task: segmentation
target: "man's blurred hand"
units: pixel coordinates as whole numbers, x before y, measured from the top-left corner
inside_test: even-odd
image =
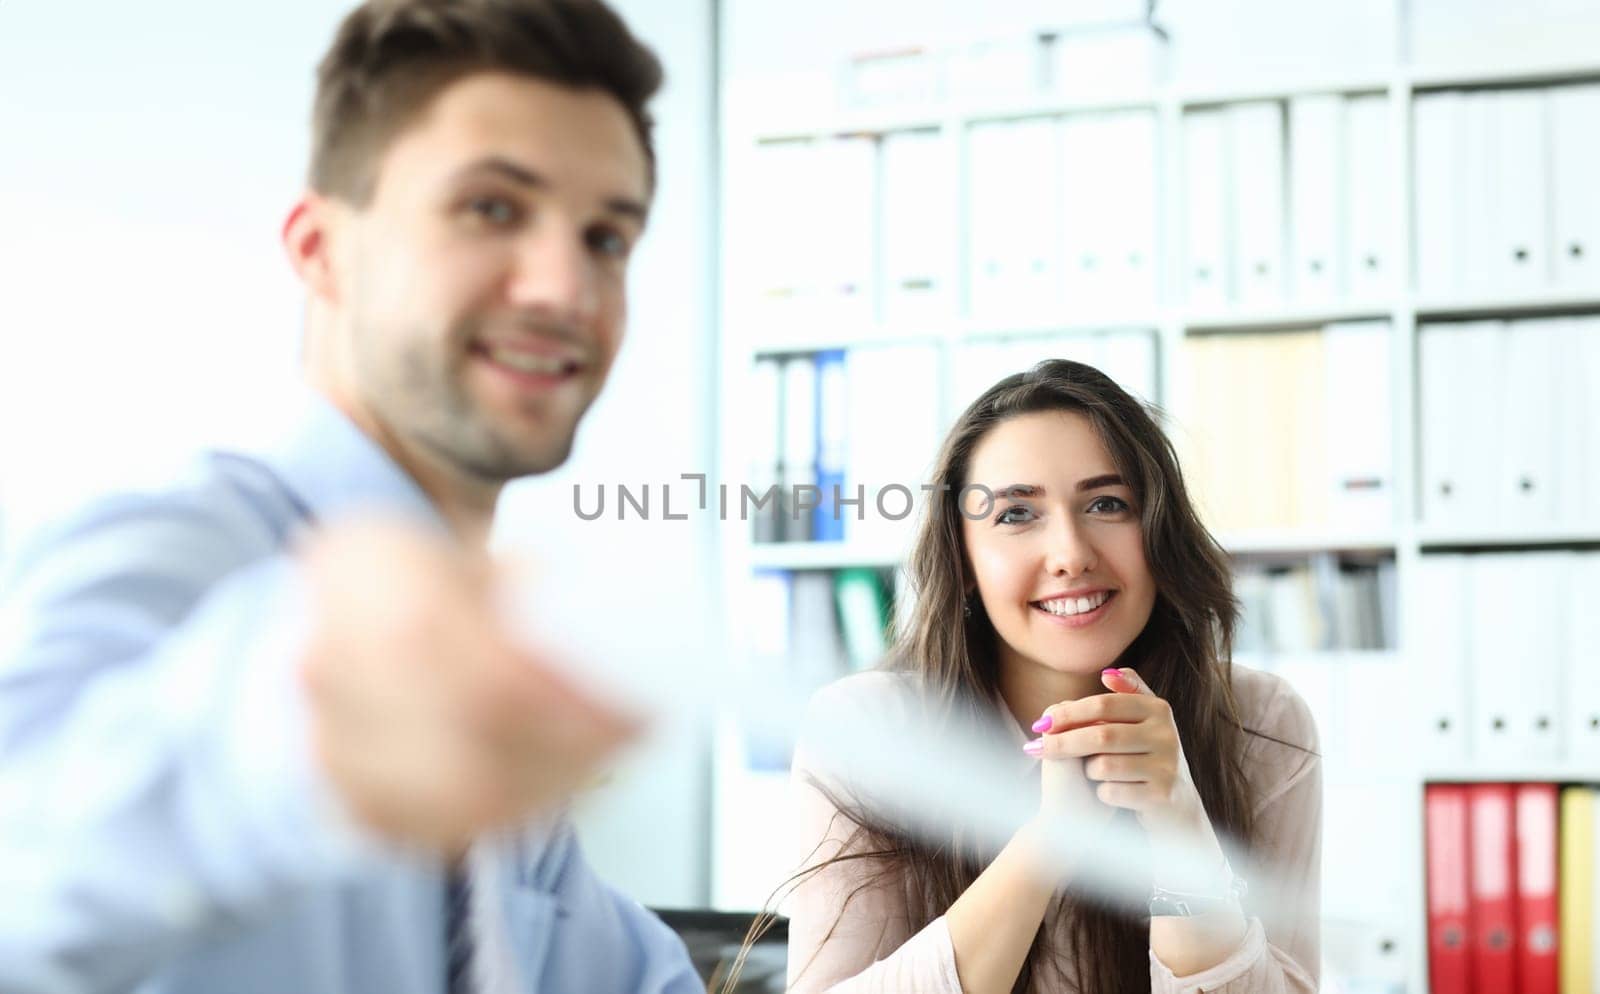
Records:
[[[357,818],[391,840],[456,855],[484,830],[511,824],[548,810],[595,776],[602,762],[636,732],[627,717],[579,692],[537,651],[515,641],[497,610],[494,569],[487,559],[401,523],[363,523],[331,527],[311,540],[302,551],[312,593],[313,626],[302,673],[309,695],[316,751],[331,780]]]

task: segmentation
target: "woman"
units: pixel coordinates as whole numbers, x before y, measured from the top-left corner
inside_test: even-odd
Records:
[[[1007,992],[1309,992],[1317,989],[1321,776],[1313,723],[1305,705],[1281,679],[1227,662],[1237,614],[1226,556],[1197,519],[1169,441],[1143,406],[1095,368],[1056,359],[1001,381],[965,410],[942,447],[932,484],[951,497],[931,500],[909,567],[916,595],[914,612],[885,668],[826,687],[815,707],[888,715],[907,692],[982,720],[1012,740],[1040,799],[1038,814],[995,853],[961,832],[941,841],[908,832],[816,764],[804,739],[794,761],[808,858],[788,898],[790,991],[1003,994]],[[1072,887],[1072,868],[1047,858],[1041,835],[1061,810],[1109,824],[1130,839],[1179,839],[1214,857],[1211,871],[1179,881],[1154,868],[1148,915],[1092,900]],[[1239,846],[1276,877],[1303,882],[1267,901],[1239,884],[1224,856],[1224,845]]]

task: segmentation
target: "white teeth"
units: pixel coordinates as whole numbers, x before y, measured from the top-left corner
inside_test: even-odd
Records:
[[[1089,597],[1079,598],[1059,598],[1040,602],[1040,606],[1048,612],[1060,616],[1074,616],[1095,610],[1105,602],[1110,596],[1109,592],[1099,592]]]
[[[494,362],[516,370],[531,373],[551,375],[558,375],[566,369],[566,362],[561,358],[495,349],[491,349],[488,354]]]

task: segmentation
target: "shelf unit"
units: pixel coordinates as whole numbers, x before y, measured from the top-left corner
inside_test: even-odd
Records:
[[[750,547],[749,562],[751,568],[796,571],[803,570],[831,570],[858,567],[886,567],[896,565],[904,555],[903,550],[886,546],[844,542],[783,542],[764,544],[755,544]]]
[[[1131,328],[1151,329],[1157,334],[1159,401],[1170,408],[1176,399],[1171,385],[1182,381],[1181,344],[1188,335],[1309,328],[1337,322],[1384,318],[1391,327],[1391,400],[1397,519],[1392,528],[1364,534],[1325,529],[1222,534],[1219,539],[1235,556],[1272,558],[1328,552],[1392,555],[1399,574],[1401,645],[1383,656],[1402,666],[1421,636],[1403,606],[1413,602],[1419,557],[1437,551],[1559,547],[1600,548],[1600,519],[1586,525],[1523,529],[1443,530],[1418,522],[1418,326],[1423,321],[1600,313],[1600,287],[1501,296],[1419,297],[1412,289],[1413,217],[1411,107],[1416,94],[1445,89],[1565,84],[1600,79],[1600,61],[1583,64],[1395,67],[1392,73],[1283,81],[1272,85],[1223,88],[1172,86],[1118,96],[1047,98],[842,114],[772,121],[739,107],[724,108],[724,169],[734,166],[737,148],[769,140],[932,130],[951,138],[982,122],[1129,109],[1154,111],[1158,138],[1158,300],[1117,314],[1075,314],[1026,322],[986,321],[963,316],[970,294],[963,266],[955,270],[957,313],[937,325],[898,327],[867,323],[855,335],[745,334],[733,288],[724,286],[722,376],[725,391],[735,389],[755,356],[912,341],[936,345],[944,355],[944,396],[949,407],[950,362],[956,344],[998,336]],[[1282,100],[1311,94],[1383,94],[1389,101],[1389,160],[1386,165],[1398,207],[1389,241],[1396,264],[1394,292],[1386,298],[1220,311],[1189,308],[1177,299],[1183,176],[1177,159],[1184,113],[1191,109],[1258,100]],[[1594,781],[1600,772],[1564,762],[1546,766],[1481,764],[1433,767],[1401,758],[1380,777],[1415,787],[1414,804],[1395,814],[1390,837],[1414,872],[1402,888],[1408,910],[1398,937],[1406,991],[1428,990],[1423,879],[1422,784],[1432,781]],[[752,545],[746,531],[728,531],[723,557],[731,590],[753,569],[809,570],[896,564],[903,549],[835,543]],[[954,150],[957,189],[964,200],[968,179],[964,154]],[[738,451],[735,427],[724,427],[722,452]],[[1329,772],[1340,779],[1363,772],[1338,768]],[[760,789],[771,789],[777,779],[769,773]]]

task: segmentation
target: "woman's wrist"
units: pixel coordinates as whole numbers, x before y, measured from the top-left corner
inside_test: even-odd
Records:
[[[1013,836],[1007,848],[1012,850],[1034,870],[1041,887],[1052,892],[1065,884],[1071,875],[1070,850],[1060,841],[1052,819],[1041,812],[1022,825]]]
[[[1188,796],[1159,810],[1143,812],[1139,816],[1141,824],[1148,832],[1201,837],[1213,834],[1211,822],[1199,797],[1191,792]]]
[[[1195,810],[1169,821],[1145,826],[1156,851],[1152,863],[1153,881],[1156,887],[1171,891],[1195,894],[1221,894],[1233,887],[1234,875],[1212,825],[1201,807],[1196,805]]]
[[[1209,869],[1203,865],[1177,879],[1157,874],[1153,881],[1148,910],[1152,917],[1172,916],[1183,917],[1222,912],[1242,913],[1243,900],[1248,888],[1246,881],[1234,872],[1225,858]]]

